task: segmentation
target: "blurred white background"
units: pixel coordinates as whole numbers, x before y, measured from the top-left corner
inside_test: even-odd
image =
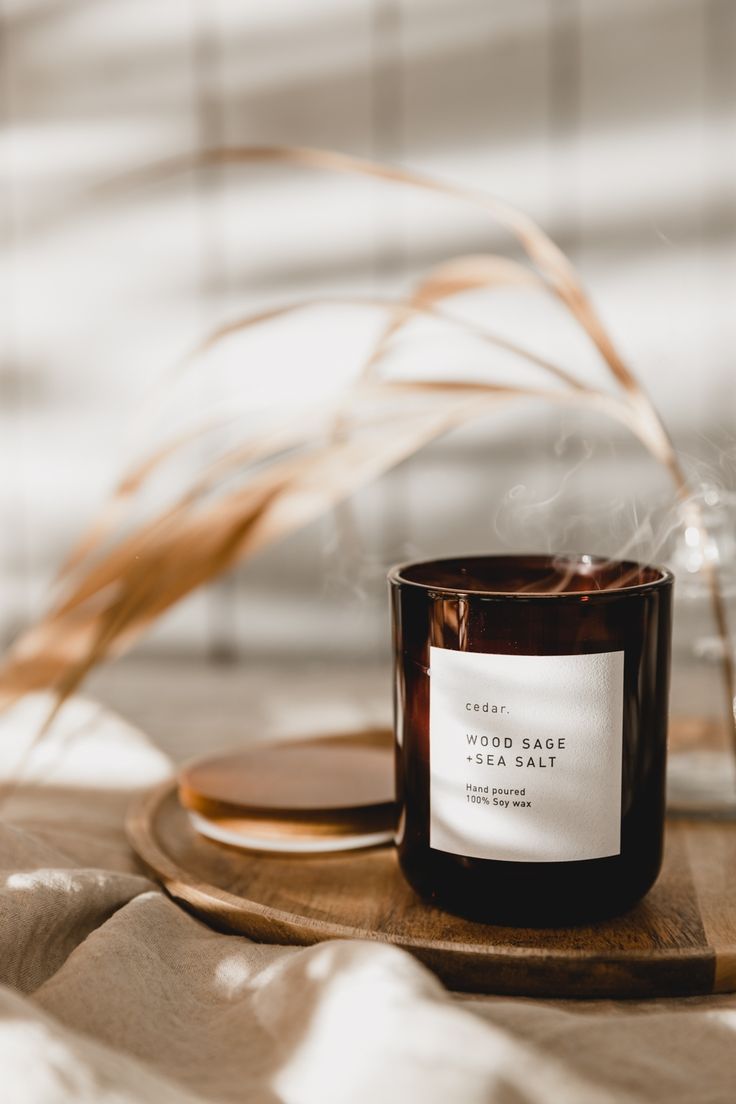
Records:
[[[736,4],[723,0],[281,0],[255,4],[224,0],[3,0],[0,4],[0,230],[3,252],[0,292],[0,633],[6,642],[42,608],[55,567],[127,462],[183,421],[228,408],[241,415],[224,433],[244,432],[277,401],[300,402],[351,377],[381,320],[367,311],[321,311],[232,344],[182,378],[172,370],[178,359],[213,326],[254,309],[303,295],[403,294],[428,267],[453,254],[514,247],[479,211],[383,185],[283,167],[219,168],[90,196],[91,188],[159,159],[227,144],[296,144],[331,148],[398,163],[498,195],[531,214],[572,257],[614,337],[665,418],[696,480],[734,491],[736,198]],[[456,433],[357,498],[358,547],[343,542],[329,517],[173,612],[142,647],[198,655],[342,654],[375,658],[386,651],[384,567],[396,559],[458,551],[531,547],[615,553],[651,509],[667,509],[669,484],[638,445],[601,419],[535,404]],[[457,311],[521,334],[536,348],[600,380],[606,379],[591,350],[537,309],[477,295],[455,305]],[[417,335],[414,355],[445,371],[481,370],[478,348],[434,333]],[[725,556],[733,543],[732,512],[720,525]]]

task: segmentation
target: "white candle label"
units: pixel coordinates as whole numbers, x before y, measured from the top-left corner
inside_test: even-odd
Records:
[[[623,651],[580,655],[498,655],[430,647],[430,847],[453,854],[484,859],[526,862],[548,862],[596,859],[620,854],[623,693]]]

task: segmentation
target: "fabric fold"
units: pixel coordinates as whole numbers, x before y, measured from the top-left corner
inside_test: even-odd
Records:
[[[0,811],[0,1007],[0,1063],[3,1104],[327,1104],[659,1104],[731,1104],[736,1076],[736,997],[639,1002],[553,1002],[451,995],[427,969],[398,948],[373,942],[331,942],[308,948],[270,946],[215,932],[185,912],[138,870],[122,830],[125,807],[136,789],[164,778],[171,765],[140,733],[90,702],[69,701],[37,756],[32,737],[49,703],[37,698],[0,719],[0,779],[23,765],[21,782],[7,795]]]

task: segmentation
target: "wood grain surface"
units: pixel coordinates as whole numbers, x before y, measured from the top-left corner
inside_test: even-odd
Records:
[[[385,833],[393,835],[397,817],[394,762],[393,731],[379,728],[308,739],[263,743],[213,754],[187,763],[179,770],[179,800],[187,809],[234,833],[271,840]]]
[[[661,877],[646,899],[624,917],[590,926],[548,930],[514,929],[468,922],[423,904],[403,880],[391,846],[328,856],[275,856],[243,852],[205,840],[194,832],[176,796],[173,780],[137,800],[128,817],[129,839],[148,870],[161,881],[173,898],[213,926],[269,943],[310,944],[329,939],[362,938],[397,944],[414,954],[452,988],[475,992],[555,996],[630,997],[701,994],[736,990],[736,823],[725,821],[675,819],[668,823],[665,863]]]

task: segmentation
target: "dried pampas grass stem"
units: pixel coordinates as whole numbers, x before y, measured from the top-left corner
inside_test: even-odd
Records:
[[[610,339],[566,256],[524,213],[480,191],[445,184],[419,174],[330,151],[290,147],[243,147],[213,150],[196,157],[168,160],[94,190],[97,199],[106,198],[135,183],[148,184],[180,172],[215,165],[268,163],[365,176],[450,197],[483,209],[515,237],[531,264],[525,265],[496,253],[454,257],[433,268],[406,299],[314,300],[285,304],[241,318],[212,332],[186,359],[189,364],[227,338],[312,307],[349,302],[384,311],[386,323],[360,374],[332,407],[287,417],[267,432],[242,443],[204,467],[185,494],[152,519],[124,533],[121,528],[144,486],[161,466],[209,427],[203,426],[164,444],[125,473],[106,505],[66,559],[57,579],[58,595],[48,612],[12,648],[0,670],[0,705],[32,689],[49,688],[57,694],[57,707],[77,689],[93,665],[128,648],[167,608],[234,565],[324,513],[445,432],[497,408],[499,404],[526,397],[597,410],[623,423],[670,474],[676,494],[706,548],[708,539],[702,515],[661,417]],[[609,372],[616,392],[594,388],[562,367],[487,330],[448,315],[442,305],[463,291],[511,287],[553,295],[587,336]],[[397,334],[416,317],[427,317],[479,339],[491,351],[500,349],[539,370],[551,382],[549,387],[506,386],[445,379],[398,381],[384,377],[381,366]],[[735,755],[734,668],[725,609],[715,564],[706,557],[704,565],[716,624],[722,642],[728,725]],[[243,482],[233,491],[222,486],[235,475]]]

